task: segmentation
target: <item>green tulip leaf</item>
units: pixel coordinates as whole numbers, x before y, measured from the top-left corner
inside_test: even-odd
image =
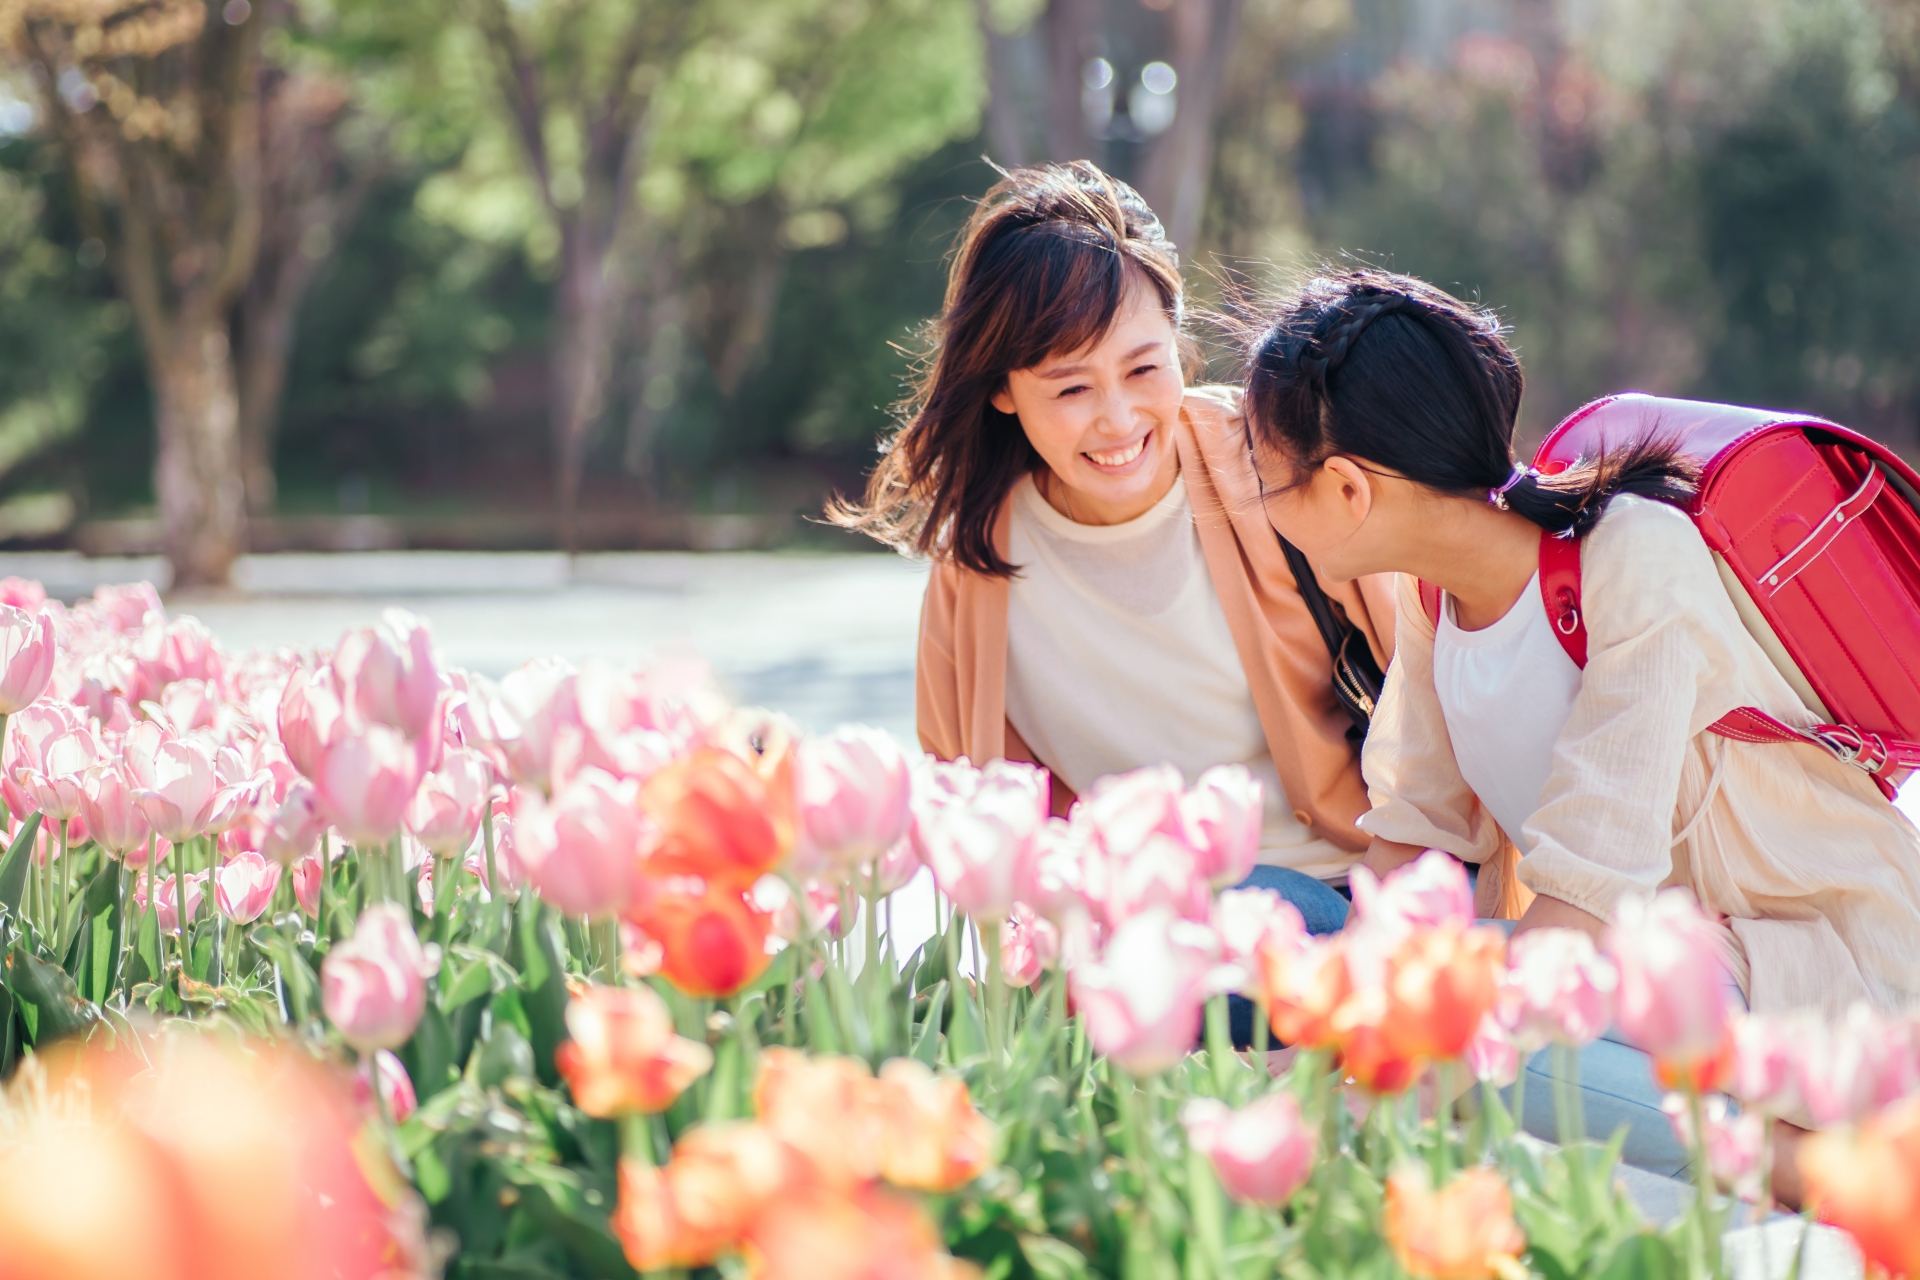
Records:
[[[10,915],[17,916],[30,864],[30,851],[42,820],[42,815],[35,813],[28,818],[0,862],[0,906],[4,906]]]

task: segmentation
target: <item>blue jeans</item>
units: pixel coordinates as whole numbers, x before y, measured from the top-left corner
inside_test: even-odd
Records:
[[[1345,925],[1349,907],[1347,898],[1330,886],[1303,873],[1286,868],[1260,865],[1235,888],[1273,890],[1298,910],[1309,934],[1320,935],[1339,932]],[[1229,1023],[1234,1045],[1240,1049],[1252,1045],[1254,1013],[1253,1003],[1238,994],[1229,997]],[[1270,1047],[1280,1046],[1269,1038]]]

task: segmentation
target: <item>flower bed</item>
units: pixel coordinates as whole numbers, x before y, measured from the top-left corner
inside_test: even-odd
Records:
[[[1747,1209],[1703,1172],[1752,1197],[1766,1184],[1768,1115],[1808,1115],[1835,1130],[1805,1145],[1802,1166],[1822,1210],[1889,1269],[1919,1268],[1920,1036],[1861,1010],[1836,1028],[1733,1016],[1700,914],[1681,896],[1626,904],[1604,950],[1580,934],[1537,932],[1514,944],[1475,922],[1459,865],[1432,853],[1383,885],[1356,872],[1354,920],[1341,936],[1314,940],[1274,894],[1235,890],[1257,852],[1262,797],[1244,770],[1215,769],[1188,787],[1169,769],[1105,780],[1064,820],[1048,819],[1046,776],[1026,766],[928,763],[869,729],[805,739],[776,716],[730,708],[699,669],[532,663],[498,682],[438,666],[424,624],[394,611],[325,654],[229,654],[142,588],[108,589],[69,611],[0,583],[0,689],[9,844],[0,864],[0,1066],[13,1077],[0,1112],[0,1276],[627,1276],[636,1269],[772,1277],[1613,1277],[1714,1275],[1723,1228]],[[1616,1145],[1579,1138],[1578,1099],[1562,1090],[1559,1149],[1518,1138],[1504,1094],[1523,1053],[1589,1042],[1614,1024],[1654,1054],[1707,1191],[1677,1224],[1646,1224],[1615,1182]],[[1271,1029],[1297,1051],[1270,1059],[1229,1043],[1227,992],[1254,999],[1256,1043]],[[897,897],[916,875],[938,886],[930,937],[891,929]]]

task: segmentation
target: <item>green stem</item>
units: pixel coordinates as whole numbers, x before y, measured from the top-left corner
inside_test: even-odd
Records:
[[[1208,1052],[1208,1064],[1213,1096],[1223,1099],[1230,1099],[1234,1056],[1231,1041],[1227,995],[1219,994],[1209,998],[1205,1008],[1205,1041]]]
[[[1700,1092],[1689,1083],[1686,1094],[1692,1129],[1691,1147],[1696,1195],[1691,1214],[1694,1238],[1690,1260],[1696,1263],[1693,1274],[1700,1277],[1710,1277],[1719,1275],[1719,1235],[1715,1218],[1717,1208],[1714,1179],[1708,1153],[1703,1102]]]
[[[56,911],[56,957],[63,959],[68,941],[66,920],[68,905],[71,899],[72,875],[69,859],[70,820],[63,819],[58,822],[59,833],[60,863],[59,874],[60,888]]]
[[[1438,1124],[1437,1162],[1435,1186],[1445,1186],[1453,1171],[1452,1146],[1455,1123],[1455,1108],[1453,1095],[1454,1065],[1451,1061],[1442,1061],[1436,1065],[1436,1117]]]
[[[1070,1037],[1067,1025],[1067,979],[1065,970],[1063,966],[1055,968],[1049,991],[1051,1013],[1049,1034],[1054,1043],[1057,1075],[1063,1079],[1067,1076],[1069,1065]]]
[[[1006,994],[1001,951],[1001,922],[993,921],[980,924],[980,945],[985,948],[988,977],[987,1031],[990,1055],[997,1071],[1004,1068],[1004,1049],[1006,1036],[1005,1019]]]
[[[327,910],[331,876],[330,833],[322,832],[319,855],[319,883],[316,901],[315,939],[317,944],[323,945],[329,941],[327,930]]]
[[[176,845],[173,853],[176,907],[176,947],[180,961],[180,978],[179,989],[184,995],[184,986],[190,963],[187,948],[185,893],[184,889],[186,854]]]

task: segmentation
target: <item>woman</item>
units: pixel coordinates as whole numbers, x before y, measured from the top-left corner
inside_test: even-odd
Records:
[[[1430,846],[1482,865],[1481,879],[1514,877],[1536,896],[1516,926],[1603,930],[1622,895],[1682,885],[1725,926],[1719,935],[1729,979],[1758,1013],[1814,1006],[1834,1015],[1860,999],[1886,1011],[1920,1006],[1920,836],[1865,775],[1811,746],[1739,743],[1706,731],[1727,710],[1754,705],[1789,723],[1810,723],[1809,713],[1742,623],[1691,520],[1675,506],[1692,495],[1694,471],[1671,445],[1637,445],[1548,478],[1516,464],[1511,445],[1524,378],[1494,318],[1412,278],[1362,271],[1314,279],[1254,341],[1246,392],[1271,521],[1331,579],[1399,572],[1398,648],[1365,749],[1367,865],[1381,874]],[[1628,1158],[1657,1168],[1681,1163],[1642,1056],[1604,1041],[1583,1061],[1583,1082],[1607,1075],[1606,1124],[1629,1123]],[[1537,583],[1542,530],[1583,540],[1580,555],[1589,662],[1577,668],[1553,635]],[[1418,599],[1419,579],[1442,589],[1437,628]]]
[[[1086,163],[1013,171],[986,195],[960,238],[934,340],[904,427],[888,442],[863,504],[838,517],[906,553],[932,557],[917,664],[918,730],[925,749],[941,758],[1032,760],[1051,770],[1056,814],[1101,776],[1169,762],[1191,780],[1214,764],[1241,762],[1265,783],[1267,814],[1255,885],[1279,889],[1317,932],[1341,927],[1347,902],[1334,890],[1365,845],[1353,822],[1367,807],[1349,720],[1332,693],[1329,651],[1263,515],[1233,391],[1184,387],[1183,291],[1175,252],[1154,215],[1133,190]],[[1391,639],[1377,619],[1391,606],[1390,582],[1339,587],[1328,594],[1384,667]]]

